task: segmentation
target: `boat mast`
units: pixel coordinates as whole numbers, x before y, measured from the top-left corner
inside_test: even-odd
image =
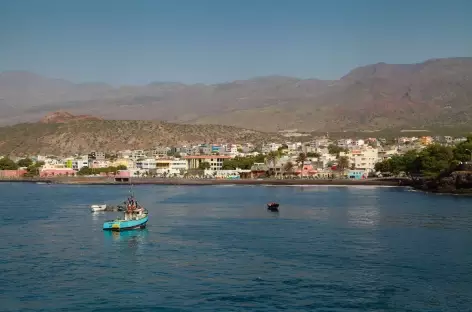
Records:
[[[134,198],[133,184],[131,183],[131,179],[130,177],[129,182],[130,189],[129,191],[131,195],[132,198]]]

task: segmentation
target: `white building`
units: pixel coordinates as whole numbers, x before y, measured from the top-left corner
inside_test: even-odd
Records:
[[[238,152],[238,147],[236,145],[232,144],[226,146],[226,153],[232,155],[236,155],[240,152]]]
[[[340,147],[346,148],[353,143],[352,139],[340,139],[337,141],[337,145]]]
[[[354,169],[360,169],[368,171],[375,171],[375,164],[379,161],[378,152],[378,148],[367,147],[365,148],[351,150],[348,154],[340,153],[340,156],[347,156],[349,159],[350,166],[354,165]]]
[[[84,167],[88,167],[89,165],[88,156],[83,156],[81,157],[75,158],[72,162],[72,169],[76,170],[77,171],[81,170]]]
[[[280,146],[281,148],[282,144],[276,143],[268,143],[270,144],[265,144],[262,148],[262,153],[268,153],[272,151],[277,151]]]
[[[128,157],[136,161],[137,160],[141,159],[145,159],[147,157],[145,151],[143,150],[132,150],[130,156]]]
[[[119,158],[126,159],[130,158],[130,157],[132,153],[132,151],[130,150],[122,150],[124,151],[120,151],[117,153],[118,157]]]
[[[110,164],[109,161],[105,160],[97,160],[89,159],[89,168],[105,168],[109,167]]]
[[[336,155],[333,155],[329,154],[326,150],[326,152],[321,153],[321,157],[317,160],[317,164],[321,164],[321,168],[316,168],[318,169],[322,169],[327,168],[329,163],[332,163],[336,161]]]
[[[169,169],[172,170],[177,171],[184,170],[184,171],[188,170],[188,162],[185,160],[177,159],[173,159],[169,164]]]
[[[181,159],[161,159],[157,160],[157,168],[156,173],[160,174],[175,175],[180,175],[184,173],[188,170],[188,164],[187,160]]]
[[[168,154],[169,153],[171,152],[171,148],[169,147],[162,146],[158,146],[156,147],[150,151],[150,156],[156,158],[166,158]]]
[[[225,179],[236,179],[240,178],[242,172],[250,176],[251,170],[245,170],[237,168],[238,169],[232,170],[204,170],[204,176],[208,176],[216,178]]]
[[[363,139],[359,139],[354,142],[356,146],[361,147],[365,145],[365,141]]]
[[[147,159],[140,160],[136,162],[136,168],[144,170],[149,170],[156,169],[156,160],[153,158],[145,158]]]

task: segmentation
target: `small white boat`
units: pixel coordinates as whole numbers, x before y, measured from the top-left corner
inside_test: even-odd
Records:
[[[92,212],[105,211],[107,206],[105,205],[107,204],[103,204],[101,205],[93,205],[91,206],[91,210]]]

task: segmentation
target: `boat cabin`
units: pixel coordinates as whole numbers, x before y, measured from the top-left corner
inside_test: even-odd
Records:
[[[137,220],[142,218],[144,214],[144,209],[142,208],[137,208],[137,209],[130,211],[129,210],[125,211],[124,215],[125,221],[133,220]]]

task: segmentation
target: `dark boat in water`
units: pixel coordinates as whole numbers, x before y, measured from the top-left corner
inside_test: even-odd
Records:
[[[278,211],[279,204],[277,203],[271,202],[273,203],[268,203],[267,205],[267,209],[274,212]]]

